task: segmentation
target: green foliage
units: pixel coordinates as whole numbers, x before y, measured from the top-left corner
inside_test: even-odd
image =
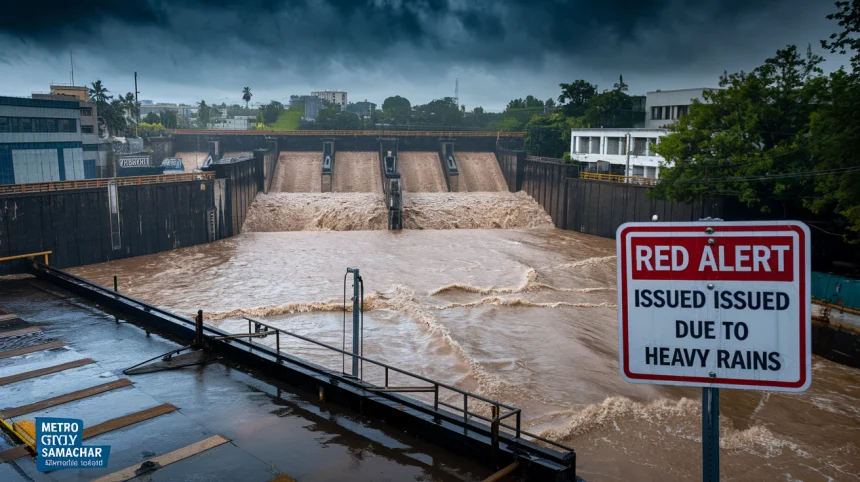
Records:
[[[201,100],[198,104],[198,112],[197,119],[198,127],[202,129],[207,128],[209,123],[210,117],[210,108],[205,102],[205,100]]]
[[[838,24],[843,30],[830,36],[830,40],[825,40],[821,41],[821,46],[833,53],[847,54],[848,52],[852,53],[851,61],[856,73],[860,69],[860,0],[844,0],[835,2],[838,11],[829,15],[826,18],[833,20],[837,20]]]
[[[519,132],[523,129],[524,124],[515,117],[509,116],[500,120],[491,122],[488,124],[488,128],[493,131],[504,132]]]
[[[518,98],[510,101],[507,106],[506,110],[523,109],[527,109],[544,108],[544,103],[531,95],[527,95],[525,99]]]
[[[163,125],[166,129],[173,129],[177,128],[178,122],[177,118],[178,118],[177,112],[173,110],[167,110],[162,112],[158,115],[159,119],[159,123]]]
[[[257,122],[269,125],[275,123],[280,116],[283,110],[283,104],[273,100],[268,104],[261,106],[258,111],[257,118]]]
[[[388,120],[395,124],[404,125],[408,123],[412,109],[411,103],[405,98],[397,95],[395,96],[386,98],[382,105],[382,110]]]
[[[302,129],[317,130],[360,130],[363,126],[357,114],[346,111],[342,111],[339,106],[331,105],[324,109],[320,110],[315,122],[302,123]]]
[[[411,117],[411,124],[423,126],[448,127],[453,127],[460,126],[463,118],[463,113],[460,109],[456,101],[451,97],[446,97],[441,99],[435,99],[427,104],[414,106]]]
[[[90,100],[96,102],[100,104],[105,104],[114,97],[107,95],[109,91],[102,83],[100,79],[91,83],[92,87],[88,89],[89,91]]]
[[[567,138],[569,139],[569,131],[565,117],[561,114],[551,114],[535,116],[526,124],[525,129],[524,149],[530,154],[544,157],[561,158],[569,149],[569,142],[565,142],[565,131],[568,132]]]
[[[806,55],[801,55],[795,46],[789,46],[749,73],[723,74],[720,83],[722,90],[706,93],[707,103],[693,103],[688,114],[670,127],[670,134],[654,149],[675,166],[661,169],[662,182],[652,193],[657,196],[674,200],[696,200],[720,194],[734,196],[749,206],[768,212],[775,208],[792,212],[805,208],[816,214],[819,221],[839,225],[845,232],[845,240],[860,241],[860,172],[853,170],[860,167],[856,155],[860,133],[856,112],[860,111],[860,76],[841,69],[825,77],[818,65],[824,60],[807,49]]]
[[[568,163],[571,163],[572,161],[571,155],[570,152],[566,151],[567,152],[564,152],[562,156],[562,160]]]
[[[291,109],[287,110],[282,110],[275,122],[268,126],[271,130],[286,131],[299,130],[301,119],[304,113],[303,107],[301,110],[292,108],[296,106],[291,106]]]
[[[584,115],[589,106],[591,98],[597,93],[597,86],[580,79],[569,84],[563,83],[559,84],[562,92],[557,99],[565,115],[569,117],[580,117]]]
[[[153,123],[141,122],[138,126],[138,133],[140,137],[157,137],[165,135],[167,129],[162,125],[157,123]]]
[[[237,104],[232,104],[234,105],[227,106],[226,110],[228,117],[241,116],[255,116],[258,111],[257,109],[249,108],[244,107]]]
[[[150,111],[144,118],[142,122],[152,124],[159,124],[160,122],[160,117],[157,113],[151,112]]]

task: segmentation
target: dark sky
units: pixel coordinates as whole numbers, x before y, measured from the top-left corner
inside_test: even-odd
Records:
[[[390,95],[400,94],[419,104],[454,93],[454,78],[459,77],[460,101],[470,109],[480,104],[489,110],[502,110],[509,99],[532,94],[542,99],[558,96],[558,83],[583,78],[607,89],[622,73],[633,94],[659,89],[715,86],[722,71],[750,70],[786,44],[817,45],[838,27],[825,16],[835,10],[830,0],[360,0],[92,0],[76,3],[64,0],[4,1],[0,23],[0,95],[29,96],[32,92],[47,91],[50,82],[69,82],[69,49],[73,49],[76,84],[100,79],[115,94],[133,90],[133,71],[138,71],[141,98],[172,102],[240,102],[242,86],[251,86],[255,101],[288,100],[289,95],[325,89],[347,90],[351,101],[367,99],[379,103]],[[834,70],[846,61],[830,55],[825,70]]]

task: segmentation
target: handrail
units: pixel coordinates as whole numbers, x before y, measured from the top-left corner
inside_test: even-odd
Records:
[[[569,452],[573,452],[572,448],[521,429],[521,409],[458,388],[390,365],[367,357],[350,352],[304,336],[281,329],[250,317],[243,317],[249,322],[248,335],[256,333],[252,329],[252,324],[257,325],[257,331],[261,326],[276,333],[276,352],[280,354],[280,333],[293,337],[366,362],[385,368],[385,387],[379,387],[373,385],[367,390],[375,392],[405,392],[409,391],[424,392],[434,392],[434,410],[439,411],[439,405],[463,412],[464,422],[471,418],[475,418],[488,422],[492,425],[498,425],[514,432],[517,438],[526,436]],[[426,387],[388,387],[388,374],[389,370],[396,372],[433,385],[433,390]],[[500,413],[492,418],[486,417],[468,410],[468,402],[470,398],[498,407],[507,409],[506,413]],[[459,394],[463,395],[463,408],[439,400],[438,393],[440,387]],[[514,416],[516,420],[514,427],[501,421]]]
[[[44,264],[48,266],[49,255],[52,254],[52,251],[44,251],[40,252],[32,253],[20,255],[16,255],[4,257],[0,257],[0,262],[19,259],[29,258],[33,258],[37,256],[44,256]]]
[[[623,183],[631,184],[648,185],[653,186],[659,184],[659,179],[653,178],[648,178],[640,176],[629,176],[619,175],[588,172],[580,172],[579,176],[581,179]]]
[[[439,137],[508,137],[520,138],[524,136],[524,132],[468,131],[434,131],[384,130],[304,130],[286,131],[264,130],[226,130],[204,129],[175,129],[170,132],[175,135],[282,135],[305,136],[388,136]]]
[[[251,318],[245,317],[249,322],[249,332],[251,323],[256,323],[271,330],[276,337],[275,355],[278,359],[290,356],[281,354],[280,345],[280,332],[315,344],[386,368],[386,387],[388,379],[388,369],[392,370],[432,384],[437,387],[445,388],[464,395],[464,408],[460,408],[438,400],[438,388],[434,389],[435,395],[434,410],[439,411],[438,405],[463,411],[464,422],[471,418],[486,421],[492,423],[497,422],[498,426],[503,427],[514,432],[517,438],[525,436],[558,448],[568,453],[564,458],[575,452],[572,448],[521,429],[521,409],[477,395],[389,365],[369,358],[347,352],[321,342],[283,330]],[[118,301],[139,305],[144,311],[157,314],[174,320],[186,325],[194,325],[194,321],[187,317],[178,315],[102,286],[93,282],[67,272],[36,262],[36,267],[52,273],[58,276],[70,279],[77,283],[102,292]],[[479,400],[494,406],[503,407],[511,411],[499,415],[493,419],[468,411],[468,398]],[[249,334],[237,334],[226,342],[238,342],[253,350],[255,346],[269,349],[263,345],[253,343],[250,338],[262,334],[248,333]],[[500,421],[513,416],[517,417],[514,427]],[[203,330],[220,335],[224,333],[211,327],[204,325]],[[363,381],[361,387],[367,389],[376,386]],[[248,341],[240,340],[248,336]]]
[[[7,194],[17,194],[35,192],[48,192],[75,189],[102,188],[107,187],[109,182],[113,181],[119,186],[154,184],[172,182],[181,182],[212,179],[216,178],[214,172],[197,172],[193,173],[121,177],[49,182],[6,185],[0,185],[0,195]]]

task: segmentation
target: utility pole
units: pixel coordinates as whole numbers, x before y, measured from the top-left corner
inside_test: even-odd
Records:
[[[70,57],[71,77],[71,83],[73,87],[75,84],[74,79],[74,75],[73,56],[71,48],[70,51]]]
[[[140,109],[138,98],[139,93],[137,85],[137,72],[134,72],[135,97],[136,120],[135,131],[135,136],[139,138]]]

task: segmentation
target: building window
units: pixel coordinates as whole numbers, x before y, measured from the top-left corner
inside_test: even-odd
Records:
[[[83,116],[91,116],[93,115],[92,110],[91,108],[81,108],[80,111],[80,115]]]
[[[642,138],[636,137],[632,139],[632,147],[631,154],[637,156],[641,155],[645,155],[646,147],[648,140],[647,138]]]
[[[77,121],[73,119],[27,118],[29,117],[0,117],[0,132],[23,133],[55,133],[59,132],[66,133],[77,133]]]
[[[84,134],[93,134],[94,132],[93,126],[89,125],[82,125],[81,128],[81,133]]]
[[[15,184],[11,147],[0,145],[0,184]]]
[[[688,114],[689,112],[689,106],[687,105],[679,105],[681,106],[677,106],[677,111],[676,118],[679,118]]]
[[[663,118],[663,110],[662,106],[654,106],[656,107],[652,107],[651,118],[653,120],[662,120]]]

